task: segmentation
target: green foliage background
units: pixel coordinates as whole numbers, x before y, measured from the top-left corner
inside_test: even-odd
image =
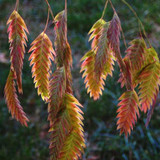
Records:
[[[103,96],[98,101],[94,102],[86,93],[81,75],[79,72],[80,65],[79,60],[89,48],[88,38],[87,33],[95,21],[97,21],[101,16],[104,6],[105,0],[68,0],[68,35],[72,50],[73,60],[73,69],[72,71],[74,80],[73,85],[74,91],[76,96],[84,106],[84,117],[86,145],[87,147],[83,156],[83,160],[151,160],[149,159],[159,160],[160,154],[160,106],[157,99],[157,105],[149,127],[146,129],[144,125],[146,117],[143,113],[130,137],[126,140],[123,136],[119,136],[119,133],[116,129],[116,120],[117,100],[123,91],[117,82],[119,74],[119,70],[117,65],[115,66],[115,70],[113,78],[107,77],[106,85]],[[0,160],[45,160],[49,158],[48,145],[49,138],[48,133],[47,110],[47,105],[42,102],[41,98],[37,96],[37,92],[34,88],[33,82],[31,77],[31,73],[28,61],[29,54],[27,53],[25,57],[23,73],[23,83],[24,95],[20,96],[21,102],[31,121],[28,128],[21,127],[20,124],[13,120],[8,112],[3,96],[4,85],[9,71],[9,48],[6,30],[6,21],[14,8],[15,0],[0,0],[0,84]],[[160,52],[160,4],[159,0],[127,0],[135,10],[145,26],[149,39],[158,52]],[[19,11],[27,23],[30,33],[28,45],[32,42],[39,33],[43,30],[47,15],[47,7],[44,0],[21,0]],[[113,3],[120,17],[127,42],[138,36],[138,25],[136,19],[128,8],[119,0],[113,0]],[[53,10],[54,14],[56,14],[64,8],[64,1],[60,0],[49,0]],[[50,21],[47,33],[52,40],[54,40],[53,27],[52,23]],[[110,20],[113,13],[110,7],[106,11],[105,19]],[[125,48],[122,42],[121,47],[123,56]],[[2,58],[2,57],[6,57],[4,62]]]

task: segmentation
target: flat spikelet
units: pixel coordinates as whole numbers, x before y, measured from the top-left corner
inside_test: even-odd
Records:
[[[35,88],[38,88],[38,95],[42,95],[41,96],[43,100],[47,100],[49,97],[48,86],[49,88],[49,71],[51,64],[51,60],[54,61],[54,59],[53,54],[55,57],[55,51],[53,50],[52,43],[47,35],[43,32],[32,42],[31,46],[32,46],[29,51],[29,52],[33,52],[32,53],[29,58],[30,62],[30,66],[32,66],[32,78],[34,77]]]
[[[146,65],[150,64],[156,61],[159,62],[159,59],[158,54],[154,48],[152,47],[148,48],[147,49],[147,55],[146,59],[145,64]]]
[[[55,34],[55,47],[57,55],[56,59],[57,63],[57,64],[62,66],[62,64],[64,64],[66,68],[67,66],[72,66],[72,58],[70,46],[67,39],[65,35],[66,35],[67,30],[65,26],[66,26],[65,15],[65,11],[61,11],[63,12],[58,13],[55,18],[54,21],[56,22],[54,30]]]
[[[131,63],[132,70],[135,71],[142,69],[145,63],[147,56],[147,47],[145,42],[144,39],[135,39],[129,43],[130,45],[130,46],[126,51],[127,54],[126,57],[129,58],[129,59]]]
[[[121,23],[119,18],[116,12],[114,12],[114,15],[110,23],[109,30],[108,28],[108,33],[107,35],[110,46],[115,54],[117,52],[121,53],[120,52],[120,42],[119,37],[120,39],[120,33],[122,29],[121,27]]]
[[[67,124],[66,118],[67,114],[68,113],[63,110],[62,105],[65,94],[66,87],[65,70],[63,66],[62,68],[58,68],[53,74],[51,77],[50,82],[49,89],[50,93],[50,97],[48,107],[48,119],[50,123],[50,130],[49,130],[51,134],[50,141],[50,151],[51,159],[57,159],[58,153],[63,143],[63,136],[65,136],[65,132],[63,129],[63,127],[67,125],[66,122]]]
[[[62,68],[58,68],[52,75],[49,83],[49,95],[50,95],[48,107],[48,114],[49,112],[48,120],[50,121],[50,125],[51,129],[54,127],[52,126],[55,120],[56,116],[60,109],[61,103],[62,105],[62,100],[65,94],[66,88],[66,82],[65,71],[64,67],[60,67]]]
[[[141,73],[138,78],[139,83],[140,83],[139,87],[140,101],[141,106],[141,110],[145,112],[146,114],[147,110],[149,110],[151,105],[152,105],[156,98],[159,91],[160,79],[160,66],[159,62],[155,61],[157,62],[152,63],[145,67]]]
[[[95,23],[89,32],[91,34],[89,40],[91,40],[93,39],[91,47],[92,48],[91,51],[87,52],[83,58],[80,60],[83,61],[83,62],[81,66],[81,72],[85,71],[84,72],[82,76],[85,77],[85,82],[83,83],[86,83],[87,92],[90,93],[90,97],[93,97],[94,101],[95,100],[99,99],[100,94],[102,94],[102,90],[104,89],[104,84],[105,84],[104,80],[106,80],[107,76],[108,75],[112,76],[113,67],[115,58],[111,49],[109,46],[108,42],[107,35],[109,25],[110,24],[101,19]]]
[[[142,111],[146,113],[148,110],[148,113],[146,125],[148,125],[149,122],[153,113],[153,111],[155,107],[154,105],[159,91],[160,80],[160,67],[158,55],[156,51],[155,51],[153,47],[149,48],[147,48],[145,41],[142,39],[136,39],[130,42],[131,46],[126,50],[127,54],[123,60],[123,61],[128,63],[130,64],[130,68],[129,70],[131,74],[131,79],[133,87],[134,89],[138,84],[139,86],[139,93],[140,107]],[[122,88],[125,84],[125,79],[122,73],[121,73],[119,81],[121,84]]]
[[[52,122],[50,122],[50,147],[49,145],[50,153],[50,160],[59,160],[60,158],[60,153],[62,148],[65,143],[65,141],[67,137],[70,127],[70,125],[68,121],[68,111],[62,103],[60,110],[59,108],[58,113],[54,119],[54,121]],[[55,103],[57,102],[52,102]],[[52,123],[52,127],[51,125]]]
[[[22,86],[22,74],[23,62],[25,51],[26,42],[27,38],[26,32],[29,33],[25,23],[24,21],[17,11],[14,10],[10,16],[7,22],[8,28],[9,37],[10,49],[11,62],[11,66],[14,70],[16,77],[18,88],[19,93],[23,93]]]
[[[122,96],[118,99],[121,100],[118,105],[119,107],[120,108],[116,111],[118,112],[117,119],[118,117],[117,126],[118,124],[117,129],[119,130],[120,128],[120,133],[121,135],[124,131],[126,137],[127,137],[129,133],[129,136],[131,132],[131,128],[133,131],[133,125],[134,127],[136,120],[137,122],[137,114],[139,117],[139,102],[137,93],[133,90],[134,91],[126,91],[124,94],[123,92]]]
[[[27,126],[27,122],[29,121],[24,112],[22,106],[21,106],[16,93],[15,83],[14,80],[16,80],[15,72],[11,69],[9,74],[7,80],[4,91],[5,98],[8,108],[11,113],[12,117],[16,119],[18,121],[23,125]]]
[[[81,66],[81,72],[84,72],[82,76],[83,79],[85,77],[84,83],[86,84],[87,92],[88,93],[90,93],[90,97],[94,97],[92,98],[95,100],[99,99],[99,94],[102,94],[102,90],[104,89],[103,85],[105,84],[104,81],[105,77],[102,77],[98,83],[98,85],[96,80],[95,76],[96,77],[94,68],[95,64],[95,53],[92,51],[88,51],[90,52],[87,52],[85,56],[81,59],[83,60],[84,58],[84,60]]]
[[[69,44],[67,40],[65,47],[63,51],[64,57],[64,63],[67,80],[66,78],[66,90],[68,93],[72,93],[73,92],[72,89],[72,77],[71,72],[72,62],[72,58],[71,49]]]
[[[62,102],[58,112],[55,118],[54,117],[54,122],[50,129],[51,134],[51,138],[50,149],[51,160],[68,160],[72,159],[74,160],[78,160],[78,157],[81,157],[81,152],[83,152],[83,147],[85,147],[84,140],[83,130],[82,126],[83,124],[81,120],[84,118],[80,115],[83,113],[79,108],[78,106],[82,107],[80,103],[70,94],[66,93],[62,100]]]
[[[56,61],[57,67],[61,67],[64,66],[66,71],[65,74],[66,72],[67,82],[66,86],[67,88],[67,92],[72,93],[72,82],[71,69],[70,69],[72,66],[72,57],[70,45],[69,46],[68,40],[66,36],[67,32],[65,16],[65,11],[61,11],[63,12],[58,13],[55,18],[54,20],[55,22],[55,26],[54,30],[55,34],[55,42],[54,42],[56,54]]]
[[[66,28],[65,13],[64,9],[63,11],[59,12],[56,16],[54,20],[55,24],[55,26],[54,30],[57,32],[59,32],[59,35],[56,36],[59,36],[64,39],[67,37],[63,36],[64,34],[65,36]],[[62,41],[64,41],[63,39]]]
[[[137,86],[139,82],[138,81],[138,77],[143,70],[147,65],[151,64],[156,61],[158,61],[158,56],[156,52],[153,47],[151,48],[147,48],[147,46],[144,40],[145,39],[134,39],[129,43],[130,45],[126,51],[127,55],[123,58],[123,61],[128,63],[129,65],[130,63],[130,71],[132,79],[132,83],[135,88]],[[118,82],[122,83],[121,84],[121,87],[124,87],[125,83],[125,79],[122,73],[121,72]]]
[[[79,157],[81,157],[81,152],[83,152],[83,147],[85,146],[84,142],[84,138],[82,124],[83,126],[82,120],[83,118],[81,114],[83,113],[78,106],[82,107],[80,103],[73,97],[72,92],[72,77],[71,72],[72,62],[72,58],[70,46],[67,39],[67,26],[65,18],[65,11],[61,11],[63,12],[58,13],[55,19],[55,26],[54,30],[55,34],[55,40],[56,62],[56,70],[51,77],[50,81],[49,94],[49,101],[48,110],[49,114],[48,119],[50,122],[50,136],[51,134],[50,141],[50,160],[78,160]]]
[[[89,32],[88,34],[90,34],[89,41],[93,40],[92,41],[91,48],[94,49],[96,49],[94,48],[98,45],[99,39],[99,38],[102,32],[102,28],[105,26],[103,25],[109,25],[107,24],[106,23],[103,19],[99,19],[92,27]],[[107,27],[108,30],[108,26]]]
[[[83,114],[83,113],[78,106],[82,107],[82,106],[74,96],[68,93],[66,93],[65,98],[66,109],[68,110],[68,119],[70,124],[70,128],[64,144],[60,153],[60,160],[79,160],[77,159],[81,158],[81,153],[83,152],[83,148],[85,147],[84,139],[83,128],[82,129],[83,124],[82,122],[83,118],[81,114]]]
[[[108,43],[107,34],[108,29],[109,25],[109,23],[105,23],[107,24],[104,24],[101,30],[100,36],[99,36],[98,40],[98,44],[94,46],[96,55],[95,58],[95,70],[97,79],[99,82],[99,80],[102,75],[107,76],[108,73],[111,77],[112,75],[112,71],[114,70],[113,67],[115,58],[114,57],[113,53],[109,47]]]

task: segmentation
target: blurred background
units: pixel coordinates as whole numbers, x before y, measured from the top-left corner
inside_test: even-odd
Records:
[[[160,154],[160,111],[159,98],[158,98],[155,110],[148,128],[145,128],[146,115],[142,114],[129,138],[125,139],[124,135],[120,136],[118,131],[116,130],[117,100],[124,90],[120,88],[120,84],[117,83],[119,75],[119,69],[116,63],[113,78],[108,77],[103,95],[99,100],[95,102],[87,95],[80,72],[80,59],[90,48],[87,33],[91,27],[101,16],[105,2],[105,0],[68,0],[68,38],[72,49],[73,61],[73,67],[72,71],[73,77],[73,84],[74,94],[84,106],[84,123],[86,146],[85,152],[82,160],[159,160]],[[24,94],[19,96],[22,105],[30,120],[29,126],[28,128],[22,127],[19,123],[12,119],[9,113],[3,96],[3,92],[10,66],[9,59],[9,46],[8,42],[6,22],[14,8],[15,0],[0,0],[0,160],[47,160],[49,157],[49,152],[48,147],[49,143],[47,113],[47,106],[37,94],[37,90],[34,87],[33,81],[31,77],[31,69],[28,60],[29,54],[26,53],[24,62],[23,75],[23,84]],[[128,0],[129,4],[133,7],[144,24],[149,38],[156,51],[160,53],[160,0]],[[24,19],[30,32],[28,46],[43,30],[45,25],[47,14],[47,6],[44,0],[20,0],[19,12]],[[113,0],[113,2],[120,18],[126,39],[127,43],[134,38],[138,37],[138,23],[132,12],[119,0]],[[64,8],[64,0],[49,0],[52,8],[55,15]],[[54,38],[52,21],[50,21],[47,33],[53,42]],[[111,20],[113,13],[110,6],[107,9],[105,16],[105,20]],[[122,38],[121,40],[122,44],[121,45],[122,54],[125,55],[125,49]],[[29,51],[27,47],[25,51]]]

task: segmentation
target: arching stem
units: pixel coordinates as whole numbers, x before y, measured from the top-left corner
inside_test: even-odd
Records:
[[[49,12],[50,12],[48,8],[48,12],[46,24],[44,30],[44,34],[46,30],[48,25],[49,19]]]
[[[105,6],[102,14],[101,18],[102,20],[105,14],[106,9],[108,4],[108,0],[106,0]]]
[[[139,23],[140,27],[142,29],[143,33],[147,40],[149,45],[150,45],[151,48],[152,46],[147,36],[146,31],[145,31],[145,28],[142,22],[135,11],[129,4],[128,2],[126,2],[126,0],[121,0],[133,13],[135,16],[137,18],[138,22]],[[143,35],[140,33],[141,35]],[[141,31],[140,32],[141,32]]]
[[[67,0],[65,0],[65,37],[67,41]]]
[[[52,17],[54,23],[54,15],[52,11],[51,7],[48,1],[49,0],[45,0],[46,4],[47,3],[49,11]]]
[[[19,6],[19,0],[16,0],[15,10],[17,11]]]
[[[109,0],[109,2],[113,10],[113,11],[117,13],[113,5],[111,0]]]

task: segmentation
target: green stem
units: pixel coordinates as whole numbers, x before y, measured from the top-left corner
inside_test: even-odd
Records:
[[[151,48],[152,46],[148,38],[146,33],[145,28],[142,22],[135,11],[129,4],[130,3],[126,2],[126,0],[121,0],[124,4],[128,6],[128,7],[133,13],[137,19],[141,29],[142,29],[143,33],[147,40],[150,46]]]

